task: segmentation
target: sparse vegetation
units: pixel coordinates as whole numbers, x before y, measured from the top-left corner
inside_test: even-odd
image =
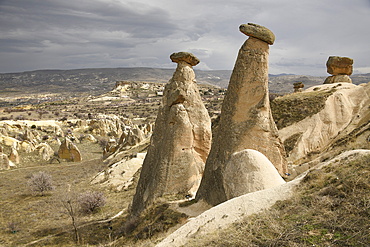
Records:
[[[78,200],[81,212],[85,214],[90,214],[94,213],[100,209],[100,208],[106,204],[106,199],[103,193],[102,192],[94,191],[89,191],[80,194]]]
[[[302,120],[317,113],[322,110],[325,105],[325,100],[336,91],[333,89],[329,91],[321,91],[307,92],[297,93],[286,95],[282,97],[278,97],[271,101],[271,108],[273,117],[278,129],[281,129],[294,123]]]
[[[27,183],[31,191],[41,194],[43,197],[45,194],[45,192],[49,191],[54,190],[53,182],[52,177],[51,175],[45,172],[41,171],[40,172],[32,174],[31,178],[27,181],[29,182]]]
[[[166,231],[170,228],[180,223],[185,221],[188,217],[186,214],[175,211],[169,208],[169,204],[165,203],[150,208],[145,211],[140,217],[129,217],[124,224],[122,230],[123,234],[128,238],[133,238],[136,240],[141,240],[151,238],[155,235]]]
[[[297,189],[296,196],[289,200],[279,202],[270,210],[248,217],[241,222],[223,231],[192,241],[188,246],[317,246],[367,246],[370,241],[369,227],[370,207],[370,197],[369,193],[370,185],[370,155],[353,160],[349,159],[342,162],[338,162],[319,170],[312,170],[304,180],[301,187]]]
[[[119,138],[109,131],[102,136],[93,133],[98,142],[91,143],[83,138],[94,131],[87,129],[76,135],[76,142],[84,158],[83,162],[75,163],[63,161],[53,163],[41,160],[34,151],[30,153],[20,151],[21,162],[16,169],[0,172],[0,209],[0,246],[23,246],[36,240],[31,246],[76,246],[76,242],[82,246],[139,246],[146,242],[150,247],[166,234],[173,227],[186,222],[187,216],[174,210],[166,203],[150,208],[140,217],[128,217],[126,210],[115,218],[116,214],[128,208],[133,196],[139,173],[135,175],[133,184],[126,190],[118,192],[107,187],[90,183],[92,177],[107,167],[103,162],[101,147],[105,147],[109,138]],[[367,217],[369,216],[369,196],[364,192],[368,189],[368,170],[363,165],[370,162],[368,157],[366,161],[343,166],[328,168],[311,173],[302,187],[297,193],[297,197],[285,202],[278,203],[272,210],[249,218],[224,232],[215,233],[212,238],[198,239],[191,246],[313,246],[361,246],[369,240],[365,233],[369,228]],[[95,120],[100,114],[113,114],[128,118],[143,117],[145,120],[135,120],[137,125],[145,121],[154,121],[162,98],[155,95],[155,91],[142,92],[138,87],[135,91],[135,101],[89,101],[89,92],[56,94],[37,97],[33,95],[21,96],[10,102],[4,102],[1,119],[38,120],[58,119],[63,121],[63,133],[69,128],[74,130],[80,127],[75,118]],[[321,92],[317,90],[309,94],[297,94],[285,96],[286,101],[273,100],[277,104],[272,106],[279,128],[283,127],[314,113],[323,106],[323,101],[333,92]],[[213,122],[216,127],[223,98],[226,90],[203,85],[200,91]],[[38,171],[53,176],[51,186],[54,190],[31,191],[45,196],[34,196],[27,192],[32,186],[24,181]],[[57,137],[52,130],[33,124],[30,128],[39,139],[50,144],[53,150],[58,150]],[[20,141],[27,140],[25,136],[16,129],[9,129],[7,133]],[[285,146],[288,152],[293,148],[299,135],[286,139]],[[337,145],[355,140],[359,131],[336,142]],[[77,196],[61,202],[67,188],[71,189]],[[179,206],[186,207],[195,201],[186,201]],[[127,154],[140,152],[138,148],[127,151]],[[106,89],[98,89],[105,92],[113,88],[108,85]],[[4,146],[4,152],[9,153],[11,148]],[[119,161],[123,157],[117,156],[114,161]],[[84,204],[81,195],[86,195]],[[21,92],[15,92],[17,97]],[[143,98],[151,94],[150,98]],[[270,95],[272,99],[277,95]]]

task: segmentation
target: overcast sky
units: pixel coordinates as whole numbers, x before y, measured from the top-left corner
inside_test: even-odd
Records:
[[[193,52],[202,62],[195,68],[206,70],[233,69],[238,50],[247,37],[238,30],[240,24],[251,22],[262,25],[273,31],[276,36],[275,44],[270,47],[270,74],[289,73],[307,75],[327,75],[325,64],[329,56],[336,55],[354,58],[354,73],[370,73],[370,0],[181,0],[16,0],[0,0],[0,73],[26,71],[40,69],[59,69],[127,67],[145,67],[174,68],[175,64],[171,63],[169,56],[172,52],[183,51]]]

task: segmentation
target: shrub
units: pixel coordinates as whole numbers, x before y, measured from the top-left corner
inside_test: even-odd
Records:
[[[52,177],[51,175],[41,171],[40,172],[32,174],[32,175],[28,182],[28,185],[31,190],[31,191],[39,193],[43,196],[44,195],[46,191],[50,191],[54,189],[54,187],[52,184]]]
[[[82,213],[89,214],[95,213],[96,211],[106,204],[106,200],[104,195],[102,192],[94,191],[87,191],[89,192],[81,193],[79,197],[79,202],[80,208]]]

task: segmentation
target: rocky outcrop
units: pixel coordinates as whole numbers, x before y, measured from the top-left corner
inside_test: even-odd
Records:
[[[271,114],[268,89],[268,66],[269,44],[273,43],[274,37],[271,31],[264,27],[253,24],[249,24],[240,26],[240,30],[247,35],[252,35],[241,47],[230,81],[226,95],[222,105],[220,121],[218,127],[206,165],[204,175],[196,198],[205,200],[209,204],[214,205],[218,204],[228,199],[223,182],[226,175],[226,166],[233,153],[241,151],[245,149],[253,149],[258,151],[265,155],[274,165],[282,176],[287,170],[284,147],[279,139],[277,129]]]
[[[49,144],[45,143],[41,143],[34,149],[38,150],[39,154],[42,158],[44,160],[49,161],[54,155],[54,151],[50,146]]]
[[[75,145],[67,138],[65,138],[65,139],[62,143],[59,148],[58,153],[59,158],[74,162],[78,162],[82,160],[80,151],[79,150],[76,145]]]
[[[370,100],[370,83],[359,85],[344,83],[336,83],[332,84],[326,84],[313,87],[307,89],[300,94],[310,96],[313,92],[318,93],[331,92],[330,96],[327,97],[321,110],[314,114],[279,130],[279,135],[284,143],[290,142],[291,149],[288,154],[288,160],[294,164],[298,164],[309,155],[321,152],[326,149],[331,148],[342,143],[347,145],[351,145],[350,139],[369,129],[370,127],[370,116],[369,112]],[[355,148],[370,148],[368,141],[364,140],[367,145],[362,147],[355,146]]]
[[[143,165],[135,196],[132,205],[132,214],[138,214],[144,209],[155,202],[159,198],[164,196],[184,198],[188,194],[194,194],[198,187],[203,171],[205,162],[208,155],[211,144],[211,120],[199,94],[195,80],[195,76],[192,66],[196,65],[199,61],[195,56],[190,53],[175,53],[170,56],[171,60],[178,63],[176,70],[173,75],[172,79],[166,84],[162,104],[159,110],[149,148],[146,156]]]
[[[294,88],[294,93],[298,92],[302,92],[303,87],[304,89],[304,84],[301,82],[297,82],[293,84]]]
[[[20,157],[18,152],[13,146],[11,149],[11,152],[8,158],[9,158],[10,161],[17,165],[20,163]]]
[[[341,82],[352,83],[352,81],[349,76],[350,75],[352,74],[353,70],[353,59],[346,57],[330,56],[326,64],[327,68],[327,72],[333,76],[326,77],[324,84],[329,84]]]
[[[127,157],[118,162],[113,164],[107,169],[97,174],[94,178],[91,183],[94,184],[101,184],[109,187],[117,191],[127,190],[132,185],[134,180],[134,176],[142,166],[146,153],[137,153],[134,158]]]
[[[11,168],[10,162],[8,156],[2,152],[0,152],[0,170],[7,170]]]

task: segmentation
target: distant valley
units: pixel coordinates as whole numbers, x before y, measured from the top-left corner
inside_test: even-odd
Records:
[[[95,68],[93,69],[55,70],[41,70],[17,73],[4,73],[0,74],[0,91],[2,96],[9,95],[8,96],[31,93],[72,93],[74,92],[79,93],[84,92],[93,95],[100,94],[112,90],[116,81],[158,82],[161,83],[166,83],[172,76],[174,69],[146,68]],[[306,88],[315,85],[322,84],[326,77],[324,76],[320,77],[299,75],[283,74],[281,75],[270,75],[270,92],[282,94],[292,92],[293,90],[293,83],[299,81],[304,83]],[[226,88],[231,74],[231,70],[212,70],[208,71],[200,70],[195,70],[196,76],[198,83],[215,85],[221,87]],[[370,81],[370,74],[351,75],[354,84],[366,83]]]

